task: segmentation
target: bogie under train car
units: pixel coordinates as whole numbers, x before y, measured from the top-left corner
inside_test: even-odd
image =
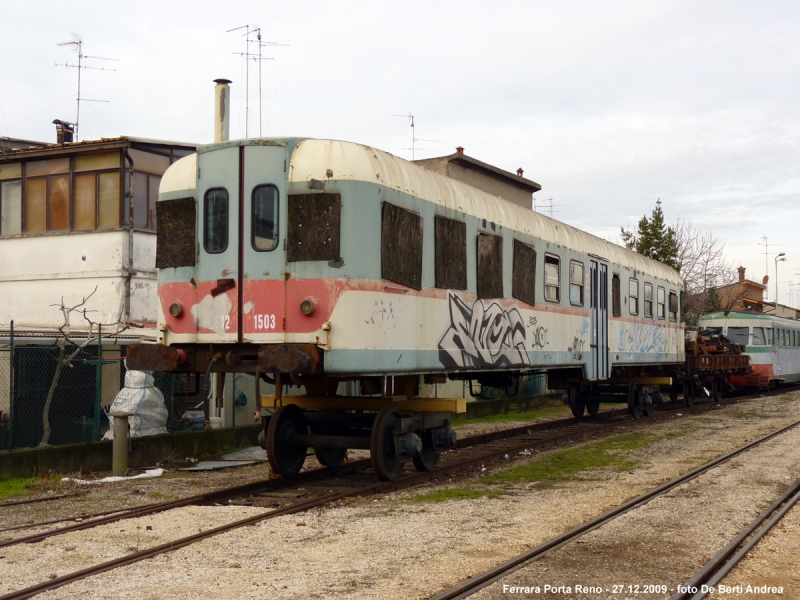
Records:
[[[285,476],[297,474],[310,446],[325,465],[338,466],[349,448],[370,448],[375,472],[382,479],[395,479],[409,457],[418,469],[435,468],[440,453],[455,442],[449,413],[464,410],[464,399],[417,398],[419,381],[474,380],[484,385],[510,386],[523,371],[547,370],[550,388],[568,389],[574,413],[597,412],[600,392],[619,391],[635,415],[648,414],[661,386],[669,386],[684,360],[684,337],[680,317],[683,285],[677,271],[582,231],[371,147],[347,142],[295,138],[239,140],[208,145],[171,166],[162,179],[158,201],[159,344],[134,347],[128,353],[129,367],[187,373],[250,373],[276,383],[276,395],[263,397],[263,407],[277,409],[263,422],[272,467]],[[306,396],[282,396],[282,382],[305,386]],[[357,381],[360,395],[336,396],[338,384]]]
[[[732,342],[745,346],[745,353],[750,356],[751,373],[729,378],[730,386],[741,389],[773,389],[778,385],[784,383],[795,383],[800,381],[800,321],[763,314],[731,311],[711,313],[700,318],[699,325],[706,330],[718,330]]]

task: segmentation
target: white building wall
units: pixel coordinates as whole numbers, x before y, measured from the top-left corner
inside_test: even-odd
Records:
[[[92,320],[107,323],[129,320],[125,312],[128,292],[129,252],[129,239],[127,230],[56,234],[0,239],[0,326],[7,326],[12,319],[19,328],[54,329],[63,324],[63,318],[57,306],[63,300],[66,305],[73,306],[97,289],[85,306],[90,311]],[[131,320],[140,323],[155,322],[156,313],[155,234],[139,232],[134,234],[134,274],[131,278]],[[82,317],[74,314],[70,324],[74,330],[85,329],[86,323]]]

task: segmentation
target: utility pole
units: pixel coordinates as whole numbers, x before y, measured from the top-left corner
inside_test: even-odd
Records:
[[[78,34],[72,33],[73,40],[57,43],[58,46],[65,47],[71,47],[73,51],[77,53],[78,57],[78,65],[66,63],[62,64],[55,62],[56,66],[71,68],[76,68],[78,73],[77,86],[77,107],[74,131],[75,142],[78,141],[80,106],[80,102],[99,102],[108,103],[108,100],[97,100],[81,98],[81,69],[89,69],[107,71],[116,71],[116,69],[112,69],[90,66],[82,64],[82,59],[88,59],[114,61],[118,61],[118,59],[94,56],[87,56],[82,53],[82,39]]]

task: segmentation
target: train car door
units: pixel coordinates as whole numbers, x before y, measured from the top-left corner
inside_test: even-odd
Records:
[[[239,337],[239,301],[240,277],[239,260],[240,244],[239,240],[240,156],[239,147],[214,148],[198,152],[198,169],[199,229],[198,233],[199,257],[197,268],[197,292],[198,302],[191,310],[198,324],[198,342],[236,342]]]
[[[590,345],[592,352],[590,379],[607,379],[609,375],[608,346],[608,266],[593,259],[590,263],[590,302],[591,312]]]
[[[284,240],[287,226],[286,171],[287,158],[285,145],[276,141],[267,142],[262,139],[259,145],[245,146],[243,154],[243,215],[241,232],[243,263],[241,310],[242,342],[276,343],[285,341],[286,255]]]

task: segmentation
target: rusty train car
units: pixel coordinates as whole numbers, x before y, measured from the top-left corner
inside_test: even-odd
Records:
[[[547,370],[550,387],[568,389],[574,414],[597,413],[601,389],[621,388],[634,416],[648,415],[659,388],[672,385],[685,360],[684,333],[680,318],[683,282],[675,270],[583,231],[371,147],[342,141],[293,138],[244,139],[210,144],[172,165],[162,178],[157,207],[158,343],[129,348],[128,367],[182,373],[249,373],[276,384],[275,394],[262,396],[266,442],[272,468],[288,478],[299,472],[310,446],[324,465],[338,466],[349,448],[369,448],[375,474],[384,481],[397,478],[408,459],[420,470],[434,469],[442,451],[456,443],[450,413],[464,411],[464,398],[418,398],[419,381],[474,380],[486,385],[511,385],[524,371]],[[357,382],[359,394],[336,395],[340,382]],[[303,385],[304,396],[283,396],[282,384]]]

